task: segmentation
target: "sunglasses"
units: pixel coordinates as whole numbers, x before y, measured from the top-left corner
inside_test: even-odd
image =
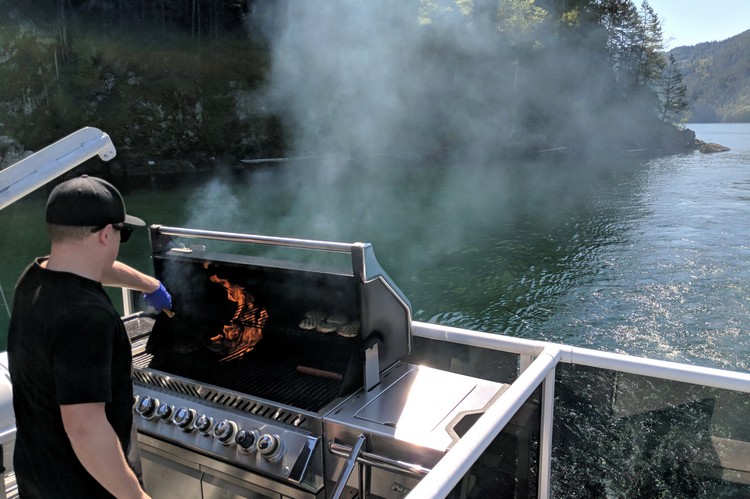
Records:
[[[133,231],[133,228],[121,223],[111,224],[114,230],[117,230],[120,234],[121,239],[120,242],[121,244],[126,243],[129,239]],[[105,228],[108,224],[102,226],[96,227],[91,230],[92,233],[95,233]]]

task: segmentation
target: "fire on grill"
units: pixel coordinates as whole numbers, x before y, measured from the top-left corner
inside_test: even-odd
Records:
[[[229,323],[223,327],[222,332],[210,338],[211,344],[210,349],[225,356],[222,361],[240,357],[251,350],[262,339],[262,331],[268,317],[267,310],[254,306],[254,298],[245,291],[243,287],[231,284],[228,280],[212,275],[209,281],[220,284],[227,290],[228,300],[236,303],[237,308]]]

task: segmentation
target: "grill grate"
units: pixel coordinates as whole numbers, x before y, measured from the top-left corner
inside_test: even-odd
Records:
[[[154,318],[143,316],[145,317],[138,317],[126,320],[124,322],[127,334],[132,341],[136,340],[149,334],[151,331],[155,322]]]
[[[261,360],[260,356],[248,357],[224,363],[197,362],[195,356],[185,356],[184,361],[171,361],[166,365],[152,358],[150,362],[144,358],[138,362],[141,368],[151,368],[231,390],[274,401],[284,405],[289,405],[305,410],[317,412],[339,395],[340,383],[335,380],[301,374],[294,370],[281,368],[277,359],[267,359]],[[221,400],[222,394],[218,392],[216,400],[209,401],[222,405],[232,405],[232,400]],[[175,389],[164,385],[163,388]]]
[[[346,390],[352,389],[349,385],[343,386],[342,380],[357,379],[356,372],[345,378],[350,363],[350,356],[360,350],[357,339],[290,328],[283,324],[267,323],[258,342],[253,347],[243,349],[228,355],[226,351],[216,349],[213,338],[221,328],[221,323],[193,315],[182,314],[179,318],[158,317],[155,322],[144,353],[135,357],[133,363],[136,368],[154,370],[257,398],[268,400],[305,411],[319,412]],[[298,368],[309,368],[339,375],[337,379],[321,375],[308,374],[311,370]]]

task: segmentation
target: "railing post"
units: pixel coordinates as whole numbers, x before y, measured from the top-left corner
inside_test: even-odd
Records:
[[[127,288],[121,288],[122,294],[123,316],[127,317],[133,313],[134,313],[134,309],[131,291]]]
[[[541,422],[540,435],[538,493],[539,499],[548,499],[550,495],[551,472],[553,437],[554,405],[555,382],[556,367],[547,372],[542,388]]]
[[[534,359],[534,356],[525,354],[520,354],[519,357],[519,374],[523,373],[532,363]]]

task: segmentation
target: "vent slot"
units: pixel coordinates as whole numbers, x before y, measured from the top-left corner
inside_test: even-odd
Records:
[[[154,371],[145,371],[137,369],[133,372],[134,382],[202,400],[214,405],[224,407],[300,428],[308,420],[305,416],[295,411],[291,411],[283,408],[260,403],[250,398],[235,394],[231,394],[195,383],[188,380],[180,379]]]

